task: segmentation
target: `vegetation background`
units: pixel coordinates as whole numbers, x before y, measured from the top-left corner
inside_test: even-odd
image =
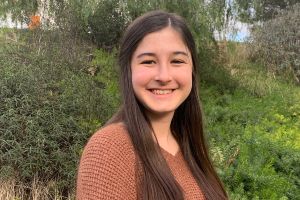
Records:
[[[118,42],[127,24],[145,11],[160,9],[178,13],[186,18],[196,40],[201,69],[200,93],[205,115],[206,132],[210,145],[210,152],[216,168],[225,185],[231,200],[245,199],[292,200],[300,199],[300,63],[299,47],[300,29],[300,5],[297,0],[216,0],[212,1],[196,0],[183,1],[179,0],[113,0],[109,1],[101,0],[33,0],[29,1],[13,0],[1,0],[0,5],[0,14],[4,19],[9,15],[16,24],[27,24],[26,28],[0,28],[0,199],[74,199],[74,191],[77,167],[82,150],[89,137],[107,121],[117,109],[121,102],[118,85],[118,72],[115,60],[118,50]],[[246,22],[251,29],[251,34],[247,41],[240,42],[228,41],[225,36],[230,31],[229,24],[236,20]],[[220,40],[215,39],[216,33],[220,36]]]

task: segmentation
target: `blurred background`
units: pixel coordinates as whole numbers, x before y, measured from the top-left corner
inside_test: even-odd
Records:
[[[300,45],[300,0],[126,0],[28,0],[1,0],[0,5],[0,192],[0,200],[13,199],[75,199],[76,170],[82,150],[89,137],[107,121],[117,109],[121,102],[118,85],[118,72],[116,62],[120,38],[127,25],[138,16],[147,11],[159,9],[177,13],[185,18],[196,40],[200,66],[200,94],[205,116],[206,135],[210,145],[210,153],[215,166],[225,185],[230,198],[234,200],[259,199],[277,200],[300,199]]]

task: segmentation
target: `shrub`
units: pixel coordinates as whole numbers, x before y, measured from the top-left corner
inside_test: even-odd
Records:
[[[252,32],[253,40],[249,47],[253,50],[252,53],[252,58],[258,60],[262,61],[268,68],[268,70],[273,72],[276,74],[287,74],[292,73],[294,78],[297,83],[300,83],[300,45],[299,34],[300,4],[298,3],[289,8],[285,10],[281,10],[274,18],[268,21],[264,22],[260,25],[255,26]]]
[[[206,126],[211,147],[210,152],[216,166],[219,174],[224,182],[231,199],[299,199],[299,194],[300,168],[298,163],[300,162],[299,117],[298,106],[300,106],[299,100],[300,96],[299,89],[294,87],[279,84],[272,92],[259,97],[250,93],[244,89],[236,89],[232,95],[227,93],[223,94],[215,87],[209,87],[202,85],[202,90],[201,99],[203,100]]]
[[[67,38],[47,37],[47,32],[23,33],[18,42],[3,42],[1,46],[0,65],[0,133],[0,179],[13,178],[26,184],[31,182],[33,177],[38,176],[39,180],[46,182],[57,179],[59,187],[62,191],[70,190],[74,186],[75,174],[81,152],[87,140],[94,131],[101,126],[114,111],[113,109],[117,104],[115,99],[105,96],[111,88],[102,87],[88,71],[89,65],[86,54],[88,51],[84,45],[79,45],[74,39],[70,49],[75,51],[65,53]],[[34,40],[37,36],[41,36],[41,40]],[[112,57],[108,57],[107,63],[111,62]],[[47,40],[52,47],[45,45]],[[109,54],[103,54],[103,58]]]

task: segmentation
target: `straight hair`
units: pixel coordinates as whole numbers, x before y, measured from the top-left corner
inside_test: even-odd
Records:
[[[211,162],[205,141],[202,114],[198,92],[198,63],[195,43],[192,35],[183,18],[173,13],[169,13],[162,11],[153,11],[145,14],[134,20],[127,28],[121,41],[119,53],[118,62],[120,69],[120,83],[123,100],[123,103],[119,111],[107,124],[123,122],[127,129],[134,148],[139,160],[141,173],[141,181],[138,195],[139,199],[150,200],[183,200],[184,196],[182,189],[175,179],[162,154],[158,144],[152,137],[153,130],[150,122],[145,113],[145,108],[138,100],[134,93],[132,82],[131,61],[134,52],[141,41],[146,35],[163,29],[167,27],[171,27],[179,33],[191,53],[193,63],[192,82],[192,88],[190,93],[186,100],[176,109],[171,124],[171,131],[179,145],[181,151],[197,183],[208,200],[228,199],[226,192]]]

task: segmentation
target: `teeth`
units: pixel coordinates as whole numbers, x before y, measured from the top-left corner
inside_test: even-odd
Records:
[[[160,95],[172,93],[172,90],[152,90],[153,93],[156,94]]]

